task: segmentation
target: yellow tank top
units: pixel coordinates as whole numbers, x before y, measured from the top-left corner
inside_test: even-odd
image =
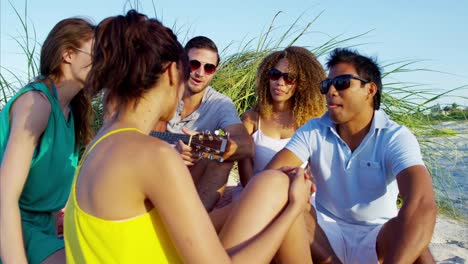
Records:
[[[125,128],[111,131],[100,138],[85,152],[76,170],[71,193],[66,208],[64,218],[64,237],[67,263],[176,263],[183,263],[156,209],[137,217],[126,220],[115,221],[105,220],[91,215],[83,211],[79,206],[77,202],[75,189],[78,176],[83,163],[87,156],[97,144],[110,135],[124,131],[137,131],[142,132],[135,128]]]

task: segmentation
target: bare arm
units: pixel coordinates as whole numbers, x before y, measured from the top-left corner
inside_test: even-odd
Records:
[[[244,188],[253,176],[253,157],[250,158],[247,158],[238,160],[238,170],[241,184]],[[251,137],[253,133],[257,130],[257,125],[258,115],[254,110],[249,110],[241,116],[241,119],[250,137]],[[254,143],[252,141],[252,147],[254,147]]]
[[[240,124],[231,125],[223,128],[224,131],[229,132],[230,136],[230,148],[227,156],[227,160],[232,161],[248,158],[252,158],[254,153],[252,140],[244,125]]]
[[[383,259],[384,263],[413,263],[428,246],[431,240],[435,224],[437,209],[435,202],[431,176],[425,167],[420,165],[407,168],[397,175],[397,180],[400,193],[403,200],[403,205],[397,216],[385,224],[378,238],[378,251],[380,260]]]
[[[286,166],[295,167],[301,166],[303,163],[295,154],[288,149],[284,148],[276,154],[268,164],[265,169],[278,169]],[[310,189],[312,193],[316,192],[316,188],[315,179],[311,172],[310,165],[306,165],[305,172],[308,176],[312,183],[311,189]]]
[[[238,161],[238,169],[240,181],[243,187],[245,188],[250,180],[252,179],[253,175],[253,160],[251,159],[243,159]]]
[[[49,101],[39,92],[27,92],[15,101],[10,111],[11,121],[11,128],[8,142],[0,169],[0,254],[4,263],[27,263],[24,246],[20,212],[18,202],[28,175],[33,154],[36,146],[41,135],[46,128],[51,109]]]
[[[303,209],[302,205],[306,202],[303,198],[309,187],[299,176],[294,185],[293,197],[303,197],[299,199],[293,199],[276,220],[257,236],[253,239],[248,241],[240,250],[233,249],[228,252],[232,259],[231,260],[219,240],[210,219],[199,198],[186,167],[177,153],[173,150],[166,146],[152,149],[158,149],[161,158],[161,162],[148,161],[149,172],[158,171],[159,176],[155,177],[154,173],[147,173],[142,183],[142,187],[149,198],[156,207],[167,227],[177,248],[184,259],[194,263],[225,263],[236,262],[243,263],[247,262],[258,263],[267,262],[269,256],[273,256],[290,226]],[[263,253],[258,254],[259,250]]]
[[[289,150],[285,148],[284,148],[276,154],[268,164],[265,169],[278,169],[285,166],[297,167],[302,165],[303,162],[293,153]]]
[[[156,163],[154,159],[148,161],[149,173],[143,178],[142,187],[146,195],[156,207],[168,230],[177,248],[184,260],[189,260],[194,263],[209,263],[216,259],[215,263],[228,263],[228,258],[218,239],[215,231],[197,193],[187,167],[183,165],[180,155],[168,146],[159,146],[151,149],[159,149],[152,157],[159,157]],[[153,172],[158,172],[156,176]]]

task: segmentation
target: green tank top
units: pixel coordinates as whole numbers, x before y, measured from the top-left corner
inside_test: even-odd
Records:
[[[12,98],[8,102],[0,113],[0,162],[2,161],[10,133],[10,126],[9,115],[12,104],[18,97],[27,92],[33,90],[40,91],[46,95],[51,105],[51,111],[47,126],[42,136],[31,161],[29,173],[22,193],[19,202],[23,223],[26,219],[34,221],[34,215],[38,213],[48,213],[62,209],[64,207],[69,195],[74,173],[77,165],[79,153],[76,144],[73,114],[70,110],[70,115],[69,120],[66,120],[56,96],[54,97],[46,85],[40,82],[35,82],[28,85],[22,89]],[[53,87],[55,93],[56,89]]]

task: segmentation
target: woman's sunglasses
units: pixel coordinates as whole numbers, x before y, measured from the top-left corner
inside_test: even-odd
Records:
[[[328,79],[328,78],[320,82],[320,92],[323,94],[327,94],[332,84],[335,88],[335,89],[339,91],[344,90],[350,87],[351,81],[351,79],[354,79],[359,80],[364,83],[369,83],[369,81],[360,77],[356,75],[350,74],[344,74],[346,75],[341,75],[337,76],[332,79]]]
[[[268,73],[269,77],[271,81],[276,81],[283,77],[283,79],[286,85],[290,85],[295,83],[295,77],[291,76],[293,75],[289,73],[284,73],[280,71],[275,68],[271,68]]]
[[[203,64],[205,73],[211,75],[209,74],[213,74],[216,70],[217,66],[213,64],[207,63],[205,64]],[[196,60],[190,60],[189,62],[191,70],[191,71],[195,71],[199,69],[202,66],[202,64],[200,61]]]

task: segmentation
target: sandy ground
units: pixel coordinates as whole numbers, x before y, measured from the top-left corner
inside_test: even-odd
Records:
[[[468,263],[468,220],[456,220],[450,219],[443,216],[438,216],[434,233],[430,246],[430,249],[437,262],[446,264],[451,263]]]

